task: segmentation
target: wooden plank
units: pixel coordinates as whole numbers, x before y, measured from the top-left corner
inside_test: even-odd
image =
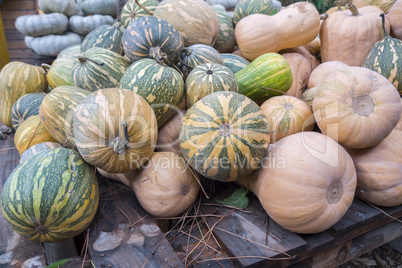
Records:
[[[17,17],[25,15],[37,14],[39,13],[35,10],[5,10],[2,14],[3,20],[16,20]]]
[[[3,20],[3,25],[5,30],[16,30],[15,24],[15,20]]]
[[[101,199],[96,216],[90,227],[89,244],[89,252],[92,258],[95,267],[127,267],[127,263],[132,267],[142,267],[146,262],[146,267],[184,267],[177,255],[151,216],[144,211],[138,202],[132,190],[117,182],[111,181],[99,176]]]
[[[14,40],[24,40],[24,38],[25,36],[16,30],[4,30],[7,41]]]
[[[46,254],[46,260],[48,264],[51,264],[61,260],[73,257],[78,255],[78,251],[73,238],[55,243],[45,243],[43,244]]]
[[[11,0],[13,1],[5,1],[4,5],[2,8],[5,10],[36,10],[35,5],[35,1],[33,0],[25,0],[21,1],[15,0]]]
[[[33,58],[33,57],[38,54],[34,53],[31,49],[9,49],[9,51],[10,59],[15,60],[22,59]]]
[[[24,40],[9,40],[11,41],[7,41],[8,48],[9,46],[11,50],[22,49],[28,49],[28,47],[26,45]]]

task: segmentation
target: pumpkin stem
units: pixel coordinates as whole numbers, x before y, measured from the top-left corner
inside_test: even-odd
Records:
[[[384,35],[384,39],[385,37],[389,37],[389,36],[385,28],[385,16],[383,12],[381,15],[380,13],[380,16],[382,20],[382,27]]]
[[[186,67],[191,71],[194,68],[190,66],[185,63],[184,62],[182,58],[182,55],[188,56],[192,54],[192,49],[190,48],[184,48],[179,51],[178,56],[179,61],[182,65]]]
[[[356,5],[350,4],[346,4],[345,7],[346,8],[350,10],[353,16],[359,16],[360,14],[358,10],[355,6]]]
[[[41,66],[45,72],[45,75],[47,75],[51,67],[50,65],[43,63],[42,62]]]
[[[155,46],[157,47],[151,47],[149,52],[149,56],[157,61],[159,64],[164,65],[165,65],[165,61],[167,60],[167,55],[163,52],[159,46]]]
[[[111,144],[113,148],[113,151],[117,153],[117,154],[121,154],[125,149],[129,142],[129,137],[127,125],[127,121],[123,122],[119,122],[122,126],[124,134],[124,138],[122,138],[119,136],[114,139]]]
[[[138,0],[135,0],[136,4],[140,7],[150,15],[153,16],[154,12],[151,11],[145,7],[141,4],[140,4]]]
[[[85,63],[85,61],[90,61],[100,66],[103,66],[104,64],[105,63],[95,61],[95,60],[90,59],[85,57],[79,56],[78,59],[81,64]]]
[[[322,13],[324,14],[320,14],[320,20],[324,20],[328,18],[329,15],[326,13]]]

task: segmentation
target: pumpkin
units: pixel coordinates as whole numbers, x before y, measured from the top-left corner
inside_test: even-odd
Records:
[[[299,53],[286,53],[282,55],[288,63],[291,69],[292,75],[293,75],[292,84],[288,91],[287,90],[287,95],[293,96],[297,98],[300,98],[305,88],[306,88],[307,82],[312,71],[312,67],[309,61]]]
[[[82,53],[82,55],[78,57],[78,61],[74,63],[72,71],[72,78],[76,86],[83,89],[91,91],[97,90],[103,88],[107,88],[118,87],[121,78],[123,74],[130,65],[130,62],[124,57],[117,53],[107,49],[96,47],[94,47]]]
[[[206,63],[196,66],[190,73],[187,78],[185,83],[186,93],[187,107],[189,108],[202,98],[214,92],[221,91],[229,91],[238,92],[238,84],[235,75],[229,68],[219,64],[215,63]]]
[[[379,15],[383,12],[380,8],[372,6],[368,6],[358,9],[352,5],[347,5],[349,10],[342,11],[331,13],[326,20],[323,21],[320,32],[321,46],[321,54],[322,62],[333,61],[340,61],[352,66],[361,66],[365,58],[374,44],[383,38],[383,34],[381,26],[381,22]],[[391,27],[386,19],[385,26],[388,33]]]
[[[313,101],[313,110],[318,126],[323,134],[327,135],[334,139],[345,147],[352,149],[361,149],[376,145],[382,140],[389,135],[398,122],[401,112],[401,106],[399,94],[395,87],[386,78],[379,74],[366,68],[358,67],[347,67],[334,72],[323,82],[319,86]]]
[[[310,107],[312,107],[314,98],[318,88],[318,86],[316,86],[314,87],[308,88],[308,89],[304,91],[300,98],[306,102]]]
[[[27,44],[34,52],[40,55],[45,56],[56,56],[64,49],[75,44],[81,43],[82,36],[72,32],[68,32],[61,35],[48,35],[39,37],[35,37],[29,40],[29,45]],[[27,42],[27,39],[24,40]]]
[[[83,0],[81,4],[81,9],[84,15],[93,15],[95,14],[108,15],[116,18],[118,6],[116,1],[114,0]]]
[[[179,33],[171,24],[164,20],[154,17],[142,17],[135,20],[130,23],[123,35],[123,45],[125,56],[132,62],[144,58],[154,58],[158,61],[162,61],[166,59],[172,63],[177,61],[178,54],[179,50],[183,48],[183,40]]]
[[[310,42],[303,46],[313,55],[318,55],[320,51],[321,47],[321,41],[318,35],[314,40]]]
[[[183,118],[186,112],[185,110],[178,110],[163,126],[158,129],[158,136],[156,148],[158,152],[180,152],[179,137],[180,133],[180,129]]]
[[[236,41],[234,33],[234,26],[232,17],[224,10],[219,10],[219,8],[213,7],[212,7],[214,10],[218,18],[219,24],[219,32],[215,43],[213,47],[219,52],[222,53],[230,53],[233,51],[236,44]]]
[[[221,53],[221,56],[223,60],[225,66],[232,70],[234,74],[246,67],[250,62],[246,59],[240,56],[234,54],[228,53]]]
[[[353,0],[352,3],[358,8],[360,8],[366,6],[375,6],[381,9],[384,13],[388,13],[390,9],[394,4],[397,1],[395,0]]]
[[[84,52],[91,48],[96,47],[105,48],[120,54],[123,54],[123,47],[122,40],[123,32],[119,24],[110,26],[108,25],[102,25],[98,27],[94,30],[89,33],[83,40],[81,44],[81,48],[82,52]]]
[[[54,60],[51,66],[44,63],[40,66],[45,69],[46,73],[46,78],[49,86],[53,89],[57,87],[66,85],[67,86],[75,86],[71,76],[72,70],[74,62],[78,60],[74,57],[61,57]]]
[[[233,21],[235,25],[243,18],[252,14],[258,14],[273,15],[277,13],[278,11],[275,7],[273,1],[271,0],[242,0],[237,3],[234,10],[234,14]]]
[[[75,58],[81,55],[81,44],[76,44],[69,46],[62,50],[57,56],[57,58],[65,57],[75,57]]]
[[[80,35],[86,35],[97,28],[98,27],[105,24],[110,25],[111,25],[115,22],[113,18],[114,17],[112,17],[108,15],[103,15],[95,14],[97,15],[87,16],[82,16],[76,15],[69,18],[69,26],[71,30],[72,31]]]
[[[62,33],[66,31],[68,26],[68,18],[64,15],[60,13],[50,13],[52,14],[34,15],[26,15],[17,17],[15,22],[15,26],[18,31],[24,35],[33,36],[41,36],[51,34],[58,34]]]
[[[273,97],[264,102],[260,107],[262,111],[268,120],[270,129],[270,143],[274,143],[287,136],[304,131],[309,131],[313,130],[314,124],[314,120],[312,112],[308,104],[296,97],[283,95],[284,96],[279,96]]]
[[[22,236],[40,242],[56,242],[74,237],[83,232],[90,224],[96,213],[99,201],[99,190],[97,180],[93,168],[83,161],[76,151],[64,148],[57,148],[40,152],[15,168],[8,178],[3,188],[1,197],[2,211],[5,218],[14,230]]]
[[[215,92],[203,98],[192,106],[187,112],[182,122],[180,134],[180,145],[181,151],[188,164],[203,176],[213,180],[224,181],[233,181],[242,176],[245,176],[259,167],[260,161],[266,154],[270,140],[268,120],[262,112],[259,106],[255,104],[252,100],[238,93],[229,91]]]
[[[298,46],[300,47],[289,48],[279,51],[279,54],[292,53],[296,53],[300,54],[308,60],[313,71],[320,63],[315,56],[311,54],[309,50],[304,46]]]
[[[176,0],[165,0],[156,7],[153,15],[167,21],[175,27],[183,38],[184,42],[184,46],[188,47],[195,44],[203,44],[211,46],[215,44],[219,31],[219,20],[214,10],[203,0],[188,0],[184,1]]]
[[[26,150],[24,152],[21,156],[20,159],[19,164],[23,163],[25,161],[30,157],[44,150],[52,149],[62,147],[59,143],[53,142],[42,142],[44,143],[39,143],[32,146]]]
[[[320,30],[320,17],[318,12],[314,5],[308,2],[297,2],[286,7],[276,14],[272,16],[261,14],[253,14],[246,17],[237,23],[235,30],[236,39],[242,55],[246,58],[251,61],[266,53],[273,52],[277,52],[283,49],[301,46],[306,44],[315,39]]]
[[[39,9],[45,13],[61,13],[69,17],[70,16],[78,14],[80,10],[80,8],[76,1],[72,0],[38,0],[37,2]]]
[[[12,116],[11,114],[13,127],[16,131],[20,125],[26,120],[31,117],[39,114],[39,108],[45,95],[46,94],[40,93],[31,93],[23,96],[16,101],[12,108]]]
[[[390,24],[390,35],[395,38],[398,38],[402,40],[402,0],[397,0],[391,8],[389,12],[386,16]]]
[[[39,114],[29,118],[22,123],[17,130],[15,134],[14,141],[16,148],[20,155],[21,155],[28,149],[36,144],[44,142],[57,142],[47,130],[43,123],[41,122]]]
[[[256,175],[252,176],[242,177],[236,182],[255,193],[266,212],[273,220],[287,230],[298,233],[318,233],[328,229],[343,217],[353,202],[357,183],[355,166],[352,159],[345,149],[332,139],[319,133],[313,132],[303,132],[287,136],[271,146]]]
[[[73,121],[74,131],[74,135],[76,146],[83,159],[93,166],[98,167],[108,172],[117,173],[126,173],[139,167],[151,156],[155,148],[158,133],[156,117],[150,106],[144,98],[129,90],[112,88],[110,89],[103,89],[93,92],[89,95],[76,107]]]
[[[121,78],[119,87],[130,90],[144,98],[151,106],[157,119],[158,127],[162,126],[175,112],[182,100],[184,95],[184,82],[180,73],[173,68],[159,63],[153,59],[142,59],[133,63],[126,71]]]
[[[26,94],[32,93],[36,93],[39,91],[46,92],[48,87],[44,71],[40,68],[32,65],[17,61],[14,61],[7,64],[1,69],[0,76],[0,99],[1,103],[0,108],[0,119],[3,124],[10,128],[13,128],[12,117],[12,109],[15,102],[21,97]]]
[[[123,26],[127,28],[130,23],[134,20],[145,16],[150,16],[153,14],[149,14],[148,11],[153,12],[158,4],[159,4],[159,0],[138,0],[139,3],[148,10],[147,12],[144,8],[143,8],[137,5],[137,4],[135,0],[130,0],[125,3],[125,4],[122,9],[121,14],[121,21],[123,25]]]
[[[317,86],[326,79],[328,78],[328,77],[331,73],[341,69],[350,66],[340,61],[329,61],[327,62],[321,63],[318,67],[313,70],[310,75],[308,81],[307,88],[312,88]]]
[[[373,204],[379,206],[391,207],[401,205],[402,203],[402,166],[400,160],[402,157],[402,131],[394,130],[387,137],[378,144],[369,148],[357,150],[348,150],[348,151],[352,158],[356,167],[357,177],[357,183],[356,196],[365,201]]]
[[[385,30],[384,25],[385,18],[384,14],[381,14],[383,23],[383,30],[385,38],[382,40],[377,42],[371,49],[369,53],[366,57],[362,65],[364,67],[379,73],[388,79],[398,90],[401,96],[402,94],[402,40],[395,38],[390,37]]]
[[[75,142],[73,134],[73,118],[75,109],[78,105],[90,92],[73,86],[61,86],[52,90],[43,100],[39,110],[40,119],[48,131],[58,143],[62,144],[69,148],[73,149],[75,145]]]
[[[235,7],[238,1],[236,0],[206,0],[206,1],[210,6],[219,5],[223,6],[225,10],[234,10]]]
[[[401,110],[401,115],[398,123],[394,129],[402,131],[402,112]],[[401,106],[402,104],[402,97],[401,99]]]
[[[280,95],[282,92],[286,92],[291,87],[293,79],[291,68],[283,56],[276,53],[267,53],[262,55],[253,61],[246,67],[235,74],[235,76],[238,82],[239,89],[239,93],[244,95],[254,100],[263,100],[276,95]]]

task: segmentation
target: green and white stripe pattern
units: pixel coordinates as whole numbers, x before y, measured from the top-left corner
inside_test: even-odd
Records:
[[[53,142],[44,142],[33,145],[29,148],[21,155],[19,163],[21,164],[22,163],[27,159],[32,156],[40,152],[45,150],[57,148],[62,147],[59,143]]]
[[[99,201],[99,189],[94,169],[83,160],[76,151],[64,148],[57,148],[40,152],[15,168],[7,180],[2,191],[1,200],[3,215],[15,231],[22,236],[40,242],[56,242],[61,240],[75,237],[88,227],[95,215]]]
[[[120,23],[115,25],[102,25],[98,27],[94,30],[89,33],[84,39],[81,44],[81,51],[84,52],[91,48],[96,47],[104,48],[115,52],[122,55],[123,51],[122,39],[123,33],[122,29],[120,27]]]
[[[75,86],[72,77],[72,71],[74,63],[78,62],[77,57],[64,56],[54,60],[51,66],[42,63],[42,67],[47,71],[46,77],[49,85],[52,89],[61,86]]]
[[[39,108],[45,95],[46,94],[40,93],[31,93],[23,96],[17,100],[13,106],[12,111],[12,121],[13,127],[16,131],[20,125],[27,119],[32,116],[38,115],[39,113]]]
[[[225,66],[229,68],[235,73],[243,69],[248,65],[251,63],[246,59],[242,57],[235,54],[229,53],[222,53],[221,56],[223,60]]]
[[[254,14],[259,14],[272,15],[276,14],[279,10],[276,9],[272,0],[243,0],[239,2],[236,5],[234,12],[234,16],[233,20],[235,25],[243,18],[249,15]]]
[[[66,57],[76,57],[80,56],[81,52],[81,44],[74,44],[76,45],[72,45],[64,49],[58,54],[57,58]]]
[[[121,21],[123,25],[123,26],[127,28],[130,23],[134,20],[145,16],[151,16],[148,12],[143,9],[142,7],[138,6],[135,0],[128,0],[122,9],[121,16]],[[140,4],[151,12],[154,12],[155,9],[159,3],[159,1],[157,0],[137,0]]]
[[[212,7],[216,13],[219,21],[219,31],[216,42],[215,43],[213,47],[219,52],[222,53],[229,53],[233,52],[236,42],[234,31],[234,26],[233,19],[229,14],[229,13],[224,10],[222,10],[217,7],[212,6]]]

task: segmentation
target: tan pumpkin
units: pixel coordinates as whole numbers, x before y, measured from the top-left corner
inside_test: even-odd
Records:
[[[349,10],[335,12],[330,14],[327,19],[323,21],[320,32],[321,44],[321,54],[322,62],[333,61],[340,61],[352,66],[361,66],[365,58],[370,51],[373,45],[384,38],[382,29],[381,18],[378,16],[384,12],[379,8],[374,6],[366,6],[358,9],[352,5],[347,5]],[[390,26],[387,19],[384,24],[388,33],[390,30]]]
[[[308,88],[316,87],[317,86],[329,76],[329,74],[342,68],[348,67],[349,65],[339,61],[329,61],[327,62],[322,63],[318,66],[312,71],[309,77],[307,87]]]
[[[401,162],[402,156],[402,131],[395,130],[376,146],[360,150],[348,150],[354,162],[357,173],[357,184],[356,195],[363,200],[375,205],[389,207],[400,205],[402,204],[402,166]]]
[[[303,101],[295,97],[283,95],[270,98],[261,105],[261,109],[268,120],[270,128],[270,143],[274,143],[287,136],[300,132],[313,130],[314,124],[314,120],[312,112],[309,106]]]
[[[401,104],[399,94],[397,90],[388,79],[378,73],[362,67],[347,67],[334,72],[323,82],[319,86],[313,101],[313,112],[318,125],[322,133],[331,137],[347,148],[356,149],[361,149],[376,145],[389,135],[399,121],[401,110]]]
[[[302,46],[315,39],[319,32],[320,26],[320,17],[318,12],[314,5],[308,2],[297,2],[286,7],[276,14],[271,16],[262,14],[252,14],[240,20],[235,27],[235,34],[238,45],[242,55],[246,58],[252,61],[261,55],[271,52],[277,52],[283,49]]]
[[[345,149],[329,137],[316,132],[302,132],[284,138],[269,147],[268,153],[262,162],[261,167],[255,175],[242,178],[236,182],[249,189],[256,194],[264,209],[273,220],[286,229],[298,233],[316,233],[326,230],[342,218],[352,203],[355,194],[356,184],[356,173],[353,161]]]
[[[401,39],[402,41],[402,0],[397,0],[391,8],[389,12],[386,16],[390,24],[391,29],[390,34],[392,37]]]
[[[297,53],[303,55],[310,63],[312,70],[314,70],[320,63],[315,56],[310,53],[308,49],[303,46],[299,46],[299,47],[290,48],[281,50],[279,53],[281,54],[290,53]]]
[[[182,120],[186,112],[185,110],[179,110],[158,130],[158,136],[156,148],[158,152],[180,152],[180,146],[179,142],[180,128]]]
[[[282,55],[288,63],[291,69],[293,77],[293,81],[291,86],[289,90],[287,91],[287,95],[293,96],[297,98],[300,98],[303,92],[306,87],[308,79],[312,71],[312,67],[309,61],[305,57],[298,53],[286,53]]]
[[[388,13],[390,9],[394,4],[397,1],[395,0],[353,0],[353,5],[354,5],[358,8],[360,8],[366,6],[375,6],[381,9],[384,13]]]
[[[321,41],[318,35],[314,40],[310,42],[303,46],[313,55],[317,55],[320,51],[321,47]]]
[[[400,119],[398,123],[394,129],[402,131],[402,111],[401,114]],[[401,106],[402,104],[402,98],[401,100]]]

